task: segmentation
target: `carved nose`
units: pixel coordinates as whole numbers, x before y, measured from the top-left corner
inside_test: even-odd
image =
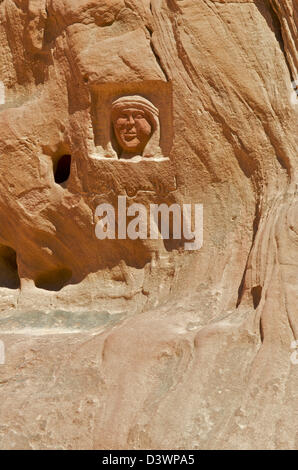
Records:
[[[130,125],[134,125],[135,122],[133,116],[129,116],[128,121],[128,122]]]

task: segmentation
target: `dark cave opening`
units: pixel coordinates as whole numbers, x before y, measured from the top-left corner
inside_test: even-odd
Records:
[[[35,284],[37,288],[44,289],[50,291],[58,291],[68,284],[71,279],[72,275],[72,270],[65,268],[58,268],[43,273],[38,276],[35,280]]]
[[[71,155],[67,154],[61,156],[58,161],[55,167],[54,168],[54,177],[55,181],[57,184],[61,184],[67,181],[70,175],[71,161]]]
[[[20,288],[20,279],[18,273],[17,258],[15,250],[7,246],[0,245],[0,287],[4,287],[12,289],[16,289]]]

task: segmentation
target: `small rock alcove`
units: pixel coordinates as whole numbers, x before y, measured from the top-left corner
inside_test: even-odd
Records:
[[[70,175],[71,161],[71,155],[69,154],[64,154],[59,158],[55,164],[53,169],[54,171],[54,175],[55,183],[60,184],[62,184],[67,181]]]
[[[18,274],[17,259],[15,250],[7,246],[0,245],[0,287],[4,287],[12,289],[16,289],[20,288],[20,279]]]
[[[38,288],[50,291],[57,291],[61,290],[64,286],[68,284],[72,276],[71,270],[64,268],[59,268],[50,270],[39,275],[35,280],[35,286]]]

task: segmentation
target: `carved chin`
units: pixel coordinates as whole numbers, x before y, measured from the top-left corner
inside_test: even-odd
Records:
[[[129,148],[136,148],[140,146],[140,141],[139,141],[136,139],[129,141],[125,140],[124,145]]]
[[[121,145],[124,150],[130,151],[130,152],[139,150],[141,145],[141,142],[136,138],[135,138],[131,140],[123,140],[121,141]]]

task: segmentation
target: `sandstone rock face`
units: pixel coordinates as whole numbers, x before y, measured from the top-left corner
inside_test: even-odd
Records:
[[[0,339],[5,349],[5,362],[0,367],[0,448],[5,449],[298,449],[298,363],[294,350],[298,336],[298,304],[297,97],[294,89],[298,82],[297,26],[298,4],[293,0],[4,0],[0,1],[0,310]],[[129,206],[138,202],[149,208],[150,204],[204,204],[204,243],[200,250],[186,251],[180,240],[120,239],[99,240],[96,236],[96,207],[102,203],[116,205],[118,196],[126,196]],[[129,119],[138,119],[139,133],[121,134],[121,115],[112,118],[113,103],[124,97],[134,97],[129,107]]]

